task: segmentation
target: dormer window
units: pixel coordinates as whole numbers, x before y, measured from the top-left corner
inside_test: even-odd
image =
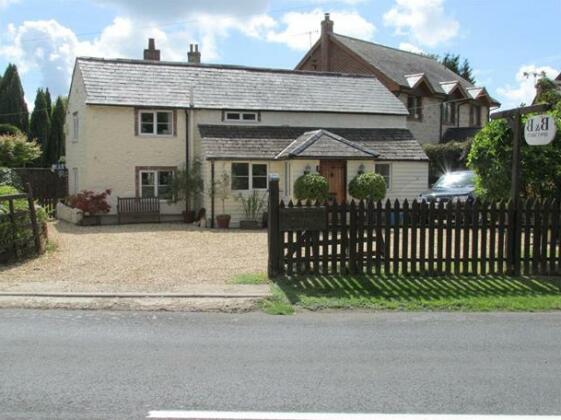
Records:
[[[455,124],[456,122],[456,105],[455,103],[447,102],[448,103],[444,103],[444,123],[447,124]]]
[[[421,121],[423,116],[422,109],[422,96],[408,96],[407,101],[407,106],[409,113],[409,119],[414,120]]]
[[[226,111],[224,114],[224,121],[233,122],[256,122],[259,120],[259,116],[258,112],[252,112]]]

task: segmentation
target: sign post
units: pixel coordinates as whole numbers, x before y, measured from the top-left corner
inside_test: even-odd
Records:
[[[541,112],[545,112],[551,108],[551,104],[539,104],[498,112],[490,116],[492,120],[504,118],[508,120],[511,125],[513,136],[513,153],[511,178],[512,182],[511,187],[512,217],[509,221],[508,258],[509,269],[509,274],[516,276],[520,276],[520,245],[521,233],[520,202],[521,180],[521,155],[522,133],[528,133],[525,140],[544,137],[538,134],[540,130],[537,128],[545,127],[543,121],[530,123],[530,126],[522,127],[522,116],[530,113]],[[551,126],[555,127],[554,122]]]

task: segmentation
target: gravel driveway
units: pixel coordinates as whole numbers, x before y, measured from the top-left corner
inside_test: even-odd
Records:
[[[267,236],[265,231],[215,230],[203,229],[183,224],[154,224],[120,225],[93,227],[81,227],[59,221],[49,224],[49,235],[58,248],[37,259],[7,267],[0,267],[0,291],[26,291],[45,292],[49,291],[82,292],[193,292],[211,286],[216,290],[220,290],[220,286],[227,287],[227,281],[237,274],[261,272],[266,271],[267,257]]]

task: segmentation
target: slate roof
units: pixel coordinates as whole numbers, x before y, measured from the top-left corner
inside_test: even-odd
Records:
[[[115,59],[83,58],[77,58],[76,66],[81,72],[85,86],[87,104],[186,108],[192,104],[195,108],[217,109],[300,111],[408,115],[405,106],[374,77],[298,71],[252,68],[247,67]]]
[[[401,86],[406,87],[411,87],[407,79],[406,75],[416,75],[423,73],[437,93],[445,93],[439,82],[445,82],[456,81],[466,88],[473,86],[470,82],[464,79],[437,61],[429,57],[414,53],[393,48],[382,45],[337,34],[331,34],[335,39],[353,51],[370,64],[376,67],[392,80]]]
[[[239,159],[272,160],[304,133],[320,129],[320,127],[255,126],[209,125],[199,125],[198,127],[202,140],[203,153],[206,159]],[[324,128],[324,130],[342,137],[348,141],[355,143],[368,150],[378,154],[377,160],[412,161],[428,160],[421,146],[413,137],[410,131],[406,129],[357,128]]]
[[[474,137],[481,129],[481,127],[449,127],[444,133],[442,138],[442,142],[446,143],[450,141],[463,141]]]
[[[376,152],[363,146],[323,129],[320,129],[312,131],[306,132],[301,135],[275,157],[275,159],[294,158],[346,158],[350,159],[355,158],[371,158],[379,156]]]

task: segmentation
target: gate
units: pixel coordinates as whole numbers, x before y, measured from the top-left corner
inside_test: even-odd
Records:
[[[346,203],[286,203],[279,201],[278,180],[271,180],[269,199],[269,273],[271,277],[281,274],[356,274],[360,273],[441,275],[448,274],[490,274],[561,275],[561,213],[558,201],[522,202],[517,209],[511,203],[447,202],[390,201],[380,202],[365,201]]]

